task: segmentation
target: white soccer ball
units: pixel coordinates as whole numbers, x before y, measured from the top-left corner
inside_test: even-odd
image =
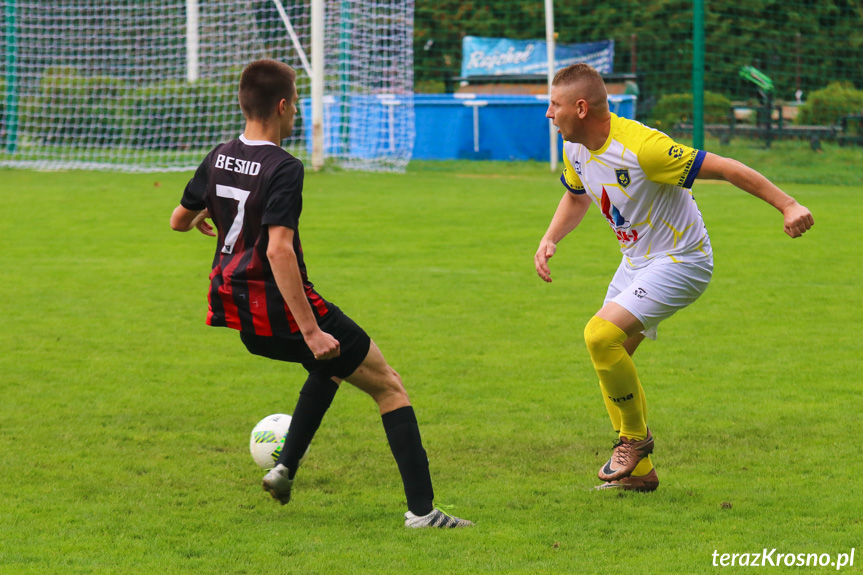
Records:
[[[272,469],[275,465],[282,450],[292,419],[290,415],[282,414],[273,414],[262,419],[252,430],[250,441],[250,452],[255,462],[264,470]],[[300,462],[301,464],[308,454],[308,447]]]

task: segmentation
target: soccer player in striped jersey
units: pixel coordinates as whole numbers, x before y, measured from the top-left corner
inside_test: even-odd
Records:
[[[606,87],[600,74],[588,64],[575,64],[558,71],[553,81],[547,114],[564,138],[564,168],[561,180],[566,190],[534,257],[537,274],[546,282],[552,281],[548,263],[560,241],[578,226],[591,203],[595,203],[617,238],[623,258],[609,286],[603,305],[583,331],[588,351],[600,381],[603,398],[618,440],[608,462],[599,469],[600,489],[654,491],[660,484],[650,457],[655,444],[647,422],[647,410],[644,392],[631,356],[645,337],[655,339],[657,324],[696,300],[706,289],[713,272],[713,259],[709,236],[690,189],[696,179],[722,179],[776,207],[784,217],[784,231],[793,238],[803,235],[814,223],[812,213],[756,171],[736,161],[679,144],[666,135],[634,121],[618,117],[609,110]]]
[[[288,503],[299,463],[344,379],[370,395],[378,404],[385,433],[403,480],[407,500],[406,527],[465,527],[473,523],[447,514],[434,507],[428,459],[421,441],[417,420],[399,374],[390,367],[368,334],[336,306],[319,295],[308,278],[299,231],[304,171],[303,164],[278,145],[292,133],[297,98],[295,70],[275,60],[258,60],[245,67],[239,82],[239,102],[247,122],[240,138],[216,146],[206,157],[187,186],[171,217],[171,228],[179,232],[194,229],[218,238],[211,272],[207,324],[235,329],[250,353],[277,360],[301,363],[309,374],[301,390],[282,452],[274,468],[263,478],[263,488],[284,505]],[[215,229],[206,221],[212,219]]]

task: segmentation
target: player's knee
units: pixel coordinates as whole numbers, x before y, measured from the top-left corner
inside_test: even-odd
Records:
[[[587,349],[591,356],[600,355],[607,348],[608,340],[604,336],[602,328],[602,319],[594,315],[584,328],[584,338]]]
[[[585,327],[584,337],[587,348],[594,365],[598,369],[615,362],[618,354],[623,350],[623,343],[626,339],[626,334],[611,322],[594,315]]]
[[[390,403],[394,401],[402,402],[407,400],[407,395],[400,375],[393,369],[389,365],[385,365],[383,368],[379,367],[362,383],[351,381],[371,396],[378,404],[386,403]]]
[[[378,397],[375,398],[378,404],[391,406],[395,405],[400,406],[409,405],[409,399],[401,377],[393,368],[387,366],[387,371],[385,380],[385,385]]]
[[[394,395],[407,395],[402,379],[399,373],[391,367],[387,366],[387,372],[384,379],[385,381],[385,388],[387,394]]]

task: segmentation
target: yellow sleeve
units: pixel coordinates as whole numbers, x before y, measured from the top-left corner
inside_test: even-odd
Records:
[[[576,172],[573,168],[566,152],[564,151],[563,155],[564,169],[561,177],[561,181],[566,188],[571,192],[575,194],[584,194],[585,192],[584,186]]]
[[[658,183],[674,185],[686,188],[691,187],[704,159],[705,152],[677,143],[664,133],[654,130],[646,129],[641,141],[641,147],[637,154],[639,163],[646,176],[650,180]]]

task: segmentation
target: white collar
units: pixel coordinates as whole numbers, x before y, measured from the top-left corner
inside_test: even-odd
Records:
[[[239,140],[243,143],[247,145],[254,146],[261,146],[270,145],[275,146],[277,145],[270,141],[256,140],[250,140],[246,138],[242,133],[239,137]]]

